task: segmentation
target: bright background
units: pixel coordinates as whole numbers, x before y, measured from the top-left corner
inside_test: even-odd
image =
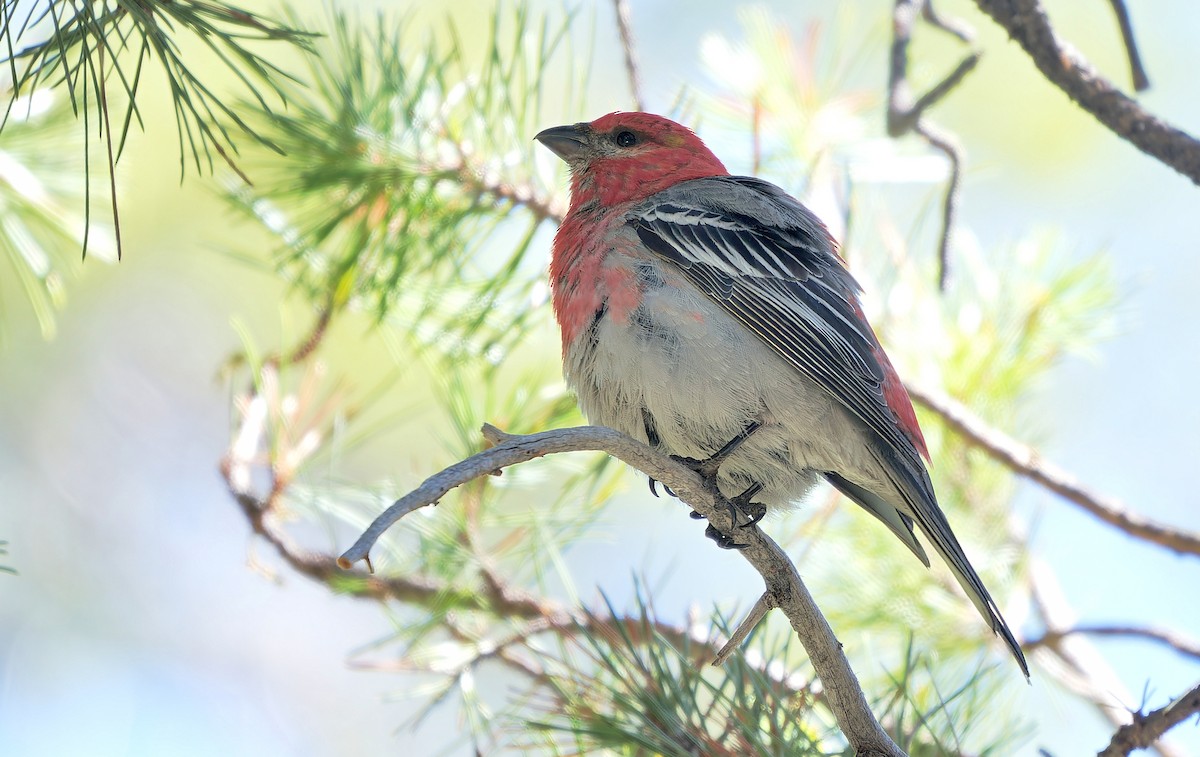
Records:
[[[134,142],[121,168],[126,260],[116,267],[88,260],[52,341],[44,341],[23,308],[5,303],[6,342],[0,355],[0,532],[19,577],[0,576],[0,752],[11,755],[431,753],[457,728],[452,709],[438,712],[417,735],[396,729],[412,707],[405,677],[350,670],[347,655],[389,632],[390,623],[374,604],[335,596],[281,568],[255,544],[215,468],[228,440],[231,387],[217,378],[221,363],[242,346],[230,320],[236,316],[264,346],[289,342],[305,328],[308,316],[271,276],[224,254],[243,238],[214,191],[192,177],[179,187],[173,127],[160,103],[149,135]],[[967,2],[941,2],[941,13],[966,17],[979,33],[986,57],[967,83],[933,114],[969,147],[962,219],[989,251],[1036,227],[1053,230],[1080,257],[1102,249],[1111,256],[1122,292],[1117,332],[1090,357],[1064,361],[1028,406],[1041,450],[1085,481],[1156,520],[1194,527],[1197,509],[1193,470],[1200,455],[1200,404],[1191,396],[1200,367],[1193,290],[1200,277],[1200,189],[1100,128],[1039,76],[1021,52]],[[1081,619],[1095,623],[1124,622],[1200,630],[1200,570],[1196,561],[1140,546],[1044,492],[1026,487],[1020,501],[1036,526],[1034,550],[1053,567]],[[729,560],[728,585],[693,587],[690,567],[717,559],[698,533],[677,537],[681,514],[668,500],[650,501],[641,482],[631,478],[621,513],[647,519],[662,541],[622,545],[629,565],[612,568],[612,539],[573,551],[578,584],[627,594],[631,569],[663,577],[660,606],[680,608],[699,597],[756,592],[753,577]],[[667,110],[682,83],[713,86],[699,49],[714,33],[736,38],[742,17],[732,3],[631,2],[650,109]],[[1149,110],[1193,133],[1200,133],[1194,72],[1200,69],[1200,12],[1187,0],[1135,2],[1130,10],[1154,89],[1139,98]],[[1142,643],[1100,641],[1130,691],[1154,707],[1195,683],[1200,667]],[[1072,754],[1100,749],[1112,730],[1087,710],[1038,692],[1036,683],[1025,706],[1045,729],[1025,748]],[[1122,86],[1129,80],[1107,3],[1047,2],[1058,29]],[[595,113],[631,107],[609,5],[596,3]],[[874,40],[859,71],[882,98],[889,3],[874,0],[854,14]],[[386,437],[330,475],[344,480],[380,475],[405,457],[404,440]],[[830,23],[835,2],[761,3],[798,34],[815,18]],[[919,27],[913,58],[928,79],[952,64],[954,49]],[[464,32],[482,29],[488,2],[455,3]],[[338,350],[374,349],[362,331],[342,330]],[[1176,742],[1200,754],[1195,725],[1184,725]],[[437,19],[441,3],[416,3],[419,18]],[[940,189],[915,185],[923,202]]]

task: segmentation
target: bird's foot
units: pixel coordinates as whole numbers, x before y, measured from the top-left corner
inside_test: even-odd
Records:
[[[743,492],[730,500],[731,519],[736,525],[738,520],[738,513],[744,514],[749,518],[748,522],[736,526],[740,528],[748,528],[755,525],[764,518],[767,510],[766,506],[761,503],[751,502],[752,498],[762,491],[763,485],[755,482]]]
[[[726,549],[744,549],[750,545],[737,543],[734,538],[723,533],[710,523],[706,529],[705,535],[716,543],[719,548]]]
[[[754,483],[741,494],[729,500],[729,514],[733,527],[741,529],[751,527],[760,521],[766,514],[766,506],[760,503],[754,503],[749,501],[763,489],[763,485]],[[708,538],[713,539],[721,549],[744,549],[750,545],[737,543],[735,538],[722,532],[710,523],[706,530],[705,534]],[[703,515],[693,510],[689,515],[694,519],[704,519]],[[740,514],[748,517],[749,521],[743,524],[739,524]]]

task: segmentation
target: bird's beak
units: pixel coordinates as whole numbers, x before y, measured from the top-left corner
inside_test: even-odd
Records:
[[[586,124],[576,124],[552,127],[544,130],[537,134],[534,139],[540,142],[566,162],[570,162],[581,154],[584,148],[584,140]]]

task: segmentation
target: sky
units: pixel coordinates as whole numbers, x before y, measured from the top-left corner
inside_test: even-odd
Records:
[[[15,755],[434,753],[460,727],[451,708],[439,709],[416,734],[400,727],[418,698],[411,679],[353,670],[347,658],[391,632],[390,620],[372,604],[338,597],[281,567],[254,538],[223,488],[215,463],[229,440],[231,386],[217,370],[241,344],[233,319],[269,346],[303,329],[303,312],[274,278],[224,254],[228,214],[200,181],[178,181],[170,128],[133,143],[120,177],[127,215],[125,259],[117,266],[88,261],[50,342],[9,303],[0,363],[0,532],[19,577],[0,575],[0,751]],[[1035,228],[1060,234],[1066,256],[1104,251],[1112,261],[1121,295],[1117,327],[1091,354],[1066,359],[1028,400],[1026,414],[1039,449],[1093,487],[1162,522],[1193,525],[1197,506],[1190,466],[1200,455],[1200,405],[1189,396],[1200,367],[1190,286],[1200,279],[1200,189],[1106,132],[1035,74],[1014,45],[964,2],[941,2],[940,12],[967,17],[980,30],[985,56],[976,74],[933,116],[969,146],[969,160],[961,219],[987,250]],[[1043,491],[1025,485],[1017,504],[1036,526],[1033,550],[1053,570],[1081,620],[1172,626],[1198,636],[1200,569],[1195,560],[1139,546]],[[741,16],[733,3],[673,3],[631,1],[649,109],[668,111],[681,84],[715,85],[699,51],[717,35],[737,36]],[[1184,0],[1156,0],[1131,8],[1153,90],[1139,97],[1147,108],[1194,134],[1200,132],[1200,99],[1193,97],[1200,13]],[[685,579],[712,558],[708,544],[677,552],[679,511],[649,502],[640,483],[633,482],[615,512],[646,519],[647,540],[626,545],[633,566],[665,580],[659,606],[679,608],[754,590],[753,576],[735,564],[701,588]],[[1154,707],[1196,683],[1200,666],[1138,642],[1100,642],[1128,690]],[[1102,747],[1110,729],[1086,711],[1035,686],[1020,708],[1057,713],[1059,724],[1029,743],[1063,755]],[[1061,0],[1047,4],[1059,28],[1121,85],[1127,80],[1106,6],[1088,11]],[[599,112],[630,107],[616,41],[604,2],[596,5],[598,59],[591,98]],[[628,575],[608,572],[611,542],[582,544],[571,556],[577,585],[628,591]],[[832,3],[762,3],[792,30],[803,30],[813,17],[833,23]],[[376,450],[370,463],[350,463],[339,478],[381,469],[388,451]],[[1197,728],[1176,729],[1184,752],[1200,753]],[[738,150],[713,126],[705,136],[721,155]],[[858,76],[882,89],[884,69],[863,65]],[[933,78],[951,55],[919,66],[918,75]],[[887,13],[888,2],[865,2],[858,16]],[[925,29],[915,42],[944,52]]]

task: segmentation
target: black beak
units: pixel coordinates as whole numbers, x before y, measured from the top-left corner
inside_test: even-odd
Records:
[[[571,162],[581,154],[584,148],[584,137],[586,133],[587,124],[576,124],[552,127],[539,132],[534,139],[540,142],[566,162]]]

